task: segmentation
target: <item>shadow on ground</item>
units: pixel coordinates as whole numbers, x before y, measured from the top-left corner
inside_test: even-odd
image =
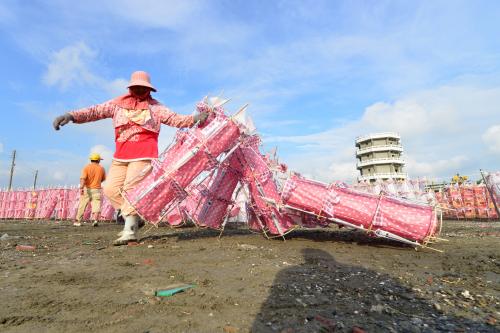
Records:
[[[327,252],[317,249],[306,248],[302,251],[304,258],[303,264],[284,269],[276,275],[268,298],[263,304],[252,326],[252,332],[351,332],[355,326],[367,332],[497,332],[493,326],[449,315],[436,309],[434,304],[415,295],[411,289],[403,286],[394,278],[357,266],[341,264]]]
[[[355,243],[358,245],[365,245],[377,247],[384,247],[399,248],[407,250],[410,246],[397,242],[381,238],[372,237],[365,233],[356,230],[342,229],[338,230],[320,229],[298,229],[287,234],[284,238],[278,237],[270,238],[269,241],[281,242],[284,240],[303,239],[320,242],[330,241],[334,242]],[[217,230],[200,228],[194,229],[189,226],[185,227],[171,228],[165,232],[154,234],[147,234],[142,237],[140,241],[166,239],[171,238],[175,238],[180,241],[186,240],[221,237],[221,238],[255,234],[253,235],[264,237],[262,234],[253,232],[246,228],[241,228],[237,227],[227,228],[222,232]]]

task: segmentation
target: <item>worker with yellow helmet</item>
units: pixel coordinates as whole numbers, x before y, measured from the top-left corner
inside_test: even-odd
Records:
[[[93,226],[97,226],[101,207],[101,184],[105,179],[105,169],[99,164],[102,159],[98,153],[91,153],[89,157],[90,161],[82,170],[80,178],[80,200],[78,210],[74,224],[76,226],[81,226],[81,222],[86,208],[89,202],[91,203],[92,213],[91,218],[93,221]]]

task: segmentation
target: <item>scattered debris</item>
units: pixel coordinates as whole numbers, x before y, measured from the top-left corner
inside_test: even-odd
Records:
[[[468,290],[464,290],[461,294],[463,297],[470,300],[474,300],[474,299]]]
[[[226,333],[235,333],[239,332],[239,329],[233,326],[227,325],[223,327],[223,332]]]
[[[378,305],[372,305],[370,309],[371,312],[382,313],[384,311],[385,307],[385,306],[381,304],[376,304]]]
[[[315,315],[314,319],[321,323],[323,331],[330,332],[334,332],[336,327],[336,323],[332,320],[324,317],[320,315]]]
[[[35,246],[27,245],[17,245],[16,248],[17,251],[35,251],[36,247]]]
[[[496,325],[497,321],[497,320],[494,316],[490,315],[487,319],[486,322],[487,324],[492,326]]]
[[[247,244],[238,244],[238,248],[245,250],[254,250],[258,249],[258,247],[253,245]]]
[[[154,261],[151,259],[144,259],[143,262],[144,265],[154,265]]]
[[[155,296],[160,297],[169,297],[181,292],[182,292],[187,289],[193,288],[197,285],[191,284],[187,284],[189,285],[172,285],[164,289],[159,290],[155,291]]]

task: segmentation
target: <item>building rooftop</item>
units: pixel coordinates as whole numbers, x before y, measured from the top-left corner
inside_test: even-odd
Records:
[[[355,141],[357,143],[355,144],[362,142],[373,139],[382,138],[390,138],[401,139],[400,135],[398,133],[394,132],[382,132],[378,133],[374,133],[357,137]]]

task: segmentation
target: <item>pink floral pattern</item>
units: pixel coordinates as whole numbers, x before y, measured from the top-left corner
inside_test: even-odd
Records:
[[[69,112],[73,117],[75,123],[86,123],[108,118],[112,118],[114,128],[120,127],[129,123],[129,119],[126,115],[126,110],[118,106],[111,101],[109,101],[104,103],[81,109],[75,111]],[[144,123],[141,127],[152,132],[159,133],[161,125],[162,124],[180,128],[193,126],[194,122],[193,116],[183,115],[178,114],[161,104],[150,104],[149,107],[151,115],[151,119]]]
[[[118,128],[117,131],[116,141],[119,142],[124,142],[128,141],[133,142],[138,142],[140,138],[139,134],[143,132],[144,130],[139,125],[135,124],[128,126],[123,126]]]

